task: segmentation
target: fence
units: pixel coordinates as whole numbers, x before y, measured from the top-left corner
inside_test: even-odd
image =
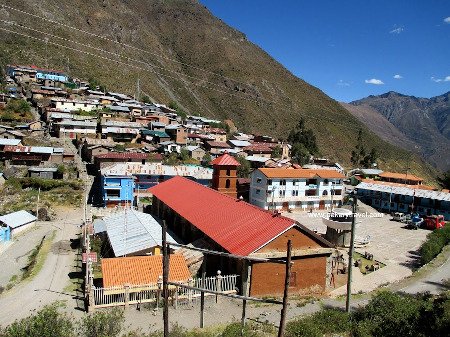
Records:
[[[152,284],[142,285],[121,286],[105,288],[92,288],[93,299],[92,304],[94,308],[101,308],[117,306],[127,306],[131,304],[152,303],[158,304],[162,290],[162,282]],[[236,287],[238,275],[231,275],[221,276],[219,273],[217,276],[205,278],[205,282],[200,278],[192,279],[184,284],[208,290],[219,291],[225,293],[232,293],[236,292]],[[183,287],[169,286],[169,297],[175,308],[180,300],[190,302],[195,300],[200,297],[201,293],[200,291],[188,289]],[[204,295],[213,295],[207,293]]]

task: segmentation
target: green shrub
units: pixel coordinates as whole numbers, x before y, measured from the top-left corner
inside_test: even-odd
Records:
[[[427,235],[427,239],[422,245],[419,250],[421,258],[421,264],[427,264],[432,260],[442,251],[443,247],[450,243],[450,225],[447,223],[443,228],[434,230],[434,231]]]
[[[368,336],[366,335],[393,337],[402,336],[417,336],[418,324],[423,302],[411,296],[397,294],[386,291],[381,291],[369,301],[368,305],[354,315],[355,320],[360,328],[354,331],[354,336]]]
[[[119,336],[125,319],[123,310],[117,308],[109,310],[103,310],[94,312],[93,314],[87,315],[83,318],[80,325],[78,329],[79,336],[86,337],[114,337]]]
[[[60,337],[69,337],[74,336],[73,330],[72,319],[66,315],[58,312],[56,305],[48,305],[33,315],[18,321],[16,321],[2,331],[0,331],[0,337],[41,337],[45,336]]]

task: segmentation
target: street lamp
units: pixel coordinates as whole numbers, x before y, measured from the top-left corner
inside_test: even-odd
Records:
[[[272,188],[272,210],[275,211],[274,197],[276,189],[277,189],[277,186],[273,185]]]

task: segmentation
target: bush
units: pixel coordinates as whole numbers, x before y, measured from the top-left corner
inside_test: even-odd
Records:
[[[123,310],[117,308],[113,308],[115,309],[109,310],[96,311],[95,313],[85,316],[82,320],[80,326],[78,330],[79,336],[88,337],[112,337],[119,336],[125,319]]]
[[[335,333],[345,333],[351,331],[352,326],[349,314],[337,309],[324,309],[310,316],[288,323],[286,330],[286,337],[303,336],[323,336],[324,334]]]
[[[19,321],[16,321],[2,331],[0,331],[0,337],[41,337],[45,336],[60,337],[67,337],[74,336],[73,330],[72,319],[66,315],[58,312],[56,304],[45,307],[34,315],[28,317]]]
[[[358,322],[354,332],[354,336],[365,336],[369,335],[376,336],[391,336],[395,337],[400,336],[417,336],[418,323],[423,302],[411,296],[395,294],[384,290],[376,295],[369,301],[368,305],[354,315],[356,321]]]
[[[446,245],[450,243],[450,225],[448,222],[443,228],[434,230],[434,231],[427,235],[427,239],[422,245],[419,250],[421,258],[421,264],[427,264],[439,254]]]

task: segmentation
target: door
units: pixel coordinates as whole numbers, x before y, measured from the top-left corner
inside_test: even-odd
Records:
[[[325,202],[324,200],[320,200],[319,205],[319,210],[324,210],[325,208]]]

